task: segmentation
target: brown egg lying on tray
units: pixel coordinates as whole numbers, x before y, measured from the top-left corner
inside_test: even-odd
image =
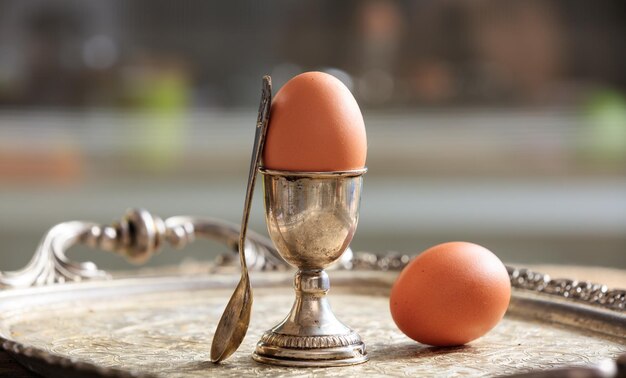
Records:
[[[411,338],[422,343],[437,346],[447,346],[462,345],[482,336],[496,326],[503,317],[509,304],[511,293],[510,280],[506,268],[497,256],[482,246],[465,242],[449,242],[432,247],[419,255],[404,268],[393,287],[390,299],[390,308],[393,319],[401,331]]]

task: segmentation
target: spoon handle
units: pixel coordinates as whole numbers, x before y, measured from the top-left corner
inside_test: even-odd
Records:
[[[262,80],[263,85],[262,92],[262,96],[258,114],[255,136],[252,153],[249,172],[247,187],[240,232],[238,248],[240,261],[242,269],[242,277],[245,273],[247,277],[247,266],[245,256],[245,242],[250,212],[257,172],[259,168],[266,135],[268,127],[272,94],[271,91],[271,77],[266,75]]]

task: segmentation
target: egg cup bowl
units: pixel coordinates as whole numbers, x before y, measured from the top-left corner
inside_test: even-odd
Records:
[[[363,175],[368,169],[326,172],[300,172],[272,170],[261,168],[264,179],[264,196],[266,219],[269,234],[276,248],[285,261],[298,269],[294,282],[296,298],[289,315],[280,323],[265,333],[257,344],[253,357],[258,362],[282,366],[313,367],[343,366],[362,363],[368,360],[365,345],[357,333],[337,319],[331,309],[327,296],[331,284],[325,268],[340,258],[350,243],[357,228]]]

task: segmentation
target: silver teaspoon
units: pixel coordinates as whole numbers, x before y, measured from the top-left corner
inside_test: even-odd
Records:
[[[257,120],[255,136],[251,160],[242,220],[239,238],[238,249],[241,267],[241,278],[224,311],[216,329],[212,342],[210,360],[217,363],[233,354],[242,342],[247,331],[249,324],[253,299],[245,256],[245,242],[248,222],[255,183],[268,126],[271,101],[271,80],[270,76],[264,76],[261,101]]]

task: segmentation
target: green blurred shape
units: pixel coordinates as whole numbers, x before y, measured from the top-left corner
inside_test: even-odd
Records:
[[[139,96],[139,103],[142,108],[155,110],[161,112],[165,112],[169,111],[178,112],[188,104],[188,84],[184,77],[184,75],[166,71],[161,74],[152,74],[150,80],[146,81]]]
[[[618,163],[626,160],[626,98],[618,91],[605,89],[594,93],[589,99],[584,108],[585,129],[583,133],[583,144],[586,155],[594,161],[606,163]]]
[[[138,131],[146,138],[141,138],[140,147],[138,151],[139,162],[144,169],[160,172],[172,171],[180,164],[184,151],[185,129],[184,115],[189,102],[189,85],[183,72],[165,70],[154,72],[145,79],[135,93],[139,111],[142,116]]]

